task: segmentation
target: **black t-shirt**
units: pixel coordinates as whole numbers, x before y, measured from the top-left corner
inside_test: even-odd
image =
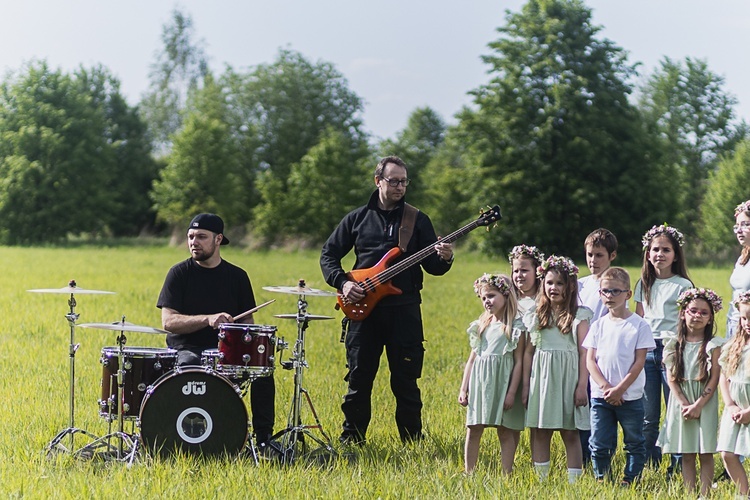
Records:
[[[157,302],[157,308],[167,307],[185,315],[208,314],[223,312],[236,316],[256,306],[253,290],[247,272],[223,259],[217,267],[208,269],[200,266],[191,258],[188,259],[173,266],[168,272]],[[166,343],[173,348],[216,348],[218,344],[218,331],[207,326],[201,330],[187,334],[168,334]]]

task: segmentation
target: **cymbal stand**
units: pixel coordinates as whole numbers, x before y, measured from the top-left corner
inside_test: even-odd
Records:
[[[75,356],[80,344],[75,344],[75,332],[76,322],[80,315],[75,312],[76,302],[74,293],[71,293],[68,301],[69,311],[65,316],[69,324],[70,330],[69,359],[69,426],[58,433],[50,442],[45,449],[48,454],[56,451],[68,453],[74,453],[74,436],[78,433],[93,439],[98,438],[84,429],[75,428]],[[69,435],[69,447],[66,447],[62,442]],[[71,280],[68,286],[75,287],[75,281]]]
[[[117,336],[118,352],[117,393],[117,419],[118,425],[117,430],[97,439],[76,452],[79,456],[90,457],[98,456],[107,459],[127,462],[129,466],[134,462],[138,448],[139,441],[137,436],[132,436],[124,432],[124,378],[126,370],[125,363],[124,346],[126,342],[124,330]],[[122,317],[123,329],[125,323],[125,316]],[[114,439],[117,444],[111,444]],[[110,397],[110,411],[112,403]]]
[[[305,334],[309,321],[307,317],[307,304],[304,295],[300,295],[298,302],[297,325],[297,338],[289,361],[281,362],[283,369],[294,370],[294,389],[287,427],[274,435],[271,439],[276,439],[280,437],[282,462],[287,464],[304,455],[311,455],[317,451],[324,450],[329,453],[331,457],[335,454],[330,438],[323,429],[308,392],[303,386],[304,369],[309,367],[305,357]],[[315,425],[306,425],[302,423],[301,414],[302,395],[304,395],[315,421]],[[310,449],[304,438],[305,436],[319,445],[317,449]],[[322,439],[311,433],[315,428],[323,435]],[[300,286],[305,286],[302,281]]]

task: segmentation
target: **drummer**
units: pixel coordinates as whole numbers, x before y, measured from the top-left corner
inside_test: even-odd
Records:
[[[177,366],[201,365],[201,352],[218,346],[218,327],[223,323],[233,323],[235,316],[256,306],[251,283],[245,271],[221,258],[220,247],[229,244],[229,240],[224,234],[224,221],[216,214],[202,213],[195,216],[190,223],[187,233],[187,244],[191,257],[174,265],[168,272],[158,299],[157,305],[162,311],[163,328],[171,333],[167,335],[167,345],[177,350]],[[250,405],[252,416],[252,423],[258,448],[263,452],[273,433],[275,388],[273,374],[255,379],[250,387]],[[253,323],[252,314],[242,319],[241,323]]]

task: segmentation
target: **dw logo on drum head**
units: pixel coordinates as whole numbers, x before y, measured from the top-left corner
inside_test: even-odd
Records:
[[[206,382],[188,381],[182,388],[182,393],[186,395],[190,395],[191,394],[200,396],[206,393]]]

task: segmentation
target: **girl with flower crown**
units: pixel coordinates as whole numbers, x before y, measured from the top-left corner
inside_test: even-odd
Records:
[[[729,280],[732,291],[732,300],[727,315],[726,332],[725,336],[727,339],[734,335],[739,322],[739,313],[733,302],[742,294],[750,289],[750,199],[736,206],[734,213],[735,223],[733,230],[735,235],[742,248],[741,254],[736,262],[732,273]]]
[[[511,266],[513,282],[518,299],[520,312],[522,314],[534,307],[541,281],[536,274],[536,269],[541,265],[544,260],[544,255],[536,246],[518,245],[511,250],[508,256],[509,262]]]
[[[726,469],[742,495],[746,497],[749,491],[747,475],[739,457],[750,455],[750,291],[740,293],[734,304],[739,313],[739,326],[733,337],[723,346],[719,360],[721,374],[719,383],[724,404],[724,409],[720,422],[717,448],[720,452]]]
[[[578,269],[569,258],[552,255],[540,265],[536,273],[542,280],[542,290],[537,301],[537,307],[524,315],[523,321],[529,333],[529,339],[524,354],[524,375],[523,400],[527,407],[526,425],[532,429],[532,458],[535,470],[543,481],[548,476],[550,464],[550,442],[555,430],[559,431],[566,450],[569,482],[574,482],[582,473],[582,452],[578,429],[589,430],[590,426],[587,391],[588,373],[586,366],[586,354],[582,344],[588,331],[592,310],[578,305]]]
[[[634,291],[635,311],[648,322],[655,338],[656,349],[647,353],[645,366],[646,382],[644,397],[644,433],[647,461],[657,466],[661,461],[662,455],[661,450],[656,444],[659,432],[661,412],[661,396],[663,392],[665,402],[669,400],[669,389],[662,363],[663,347],[662,339],[674,336],[677,330],[679,315],[677,300],[681,293],[693,286],[689,278],[683,251],[684,238],[681,232],[666,224],[654,226],[642,237],[643,251],[643,262],[641,274]],[[677,460],[673,457],[668,474],[672,474]]]
[[[702,288],[689,288],[678,297],[679,319],[676,336],[669,339],[664,345],[663,357],[671,394],[668,402],[664,425],[658,439],[663,452],[682,455],[682,472],[685,485],[689,492],[694,492],[696,485],[696,454],[700,463],[701,495],[706,496],[711,490],[714,473],[714,463],[713,454],[717,452],[718,402],[717,390],[720,373],[719,362],[720,347],[723,343],[723,339],[715,337],[715,315],[722,307],[722,300],[713,290]]]
[[[504,275],[484,274],[474,282],[474,291],[481,300],[485,310],[478,320],[471,323],[467,331],[472,350],[466,363],[457,401],[463,406],[468,406],[466,421],[465,462],[465,473],[472,473],[476,465],[481,437],[485,427],[496,427],[501,449],[502,470],[507,474],[511,474],[517,445],[520,439],[520,432],[524,427],[524,410],[521,400],[522,357],[524,348],[523,324],[516,318],[518,306],[510,278]]]

